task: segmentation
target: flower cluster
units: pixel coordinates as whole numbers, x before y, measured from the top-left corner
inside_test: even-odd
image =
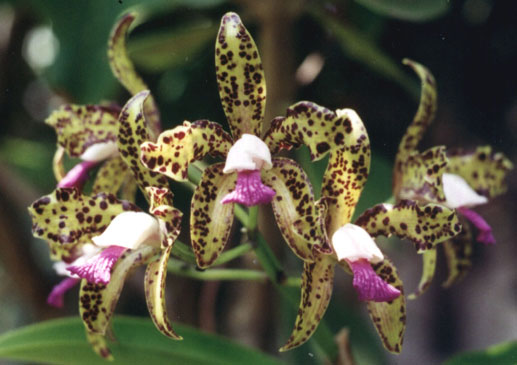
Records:
[[[125,39],[134,15],[128,14],[117,23],[110,37],[108,54],[113,73],[133,96],[122,108],[114,104],[92,105],[66,105],[53,113],[46,122],[57,130],[58,144],[54,167],[58,180],[57,189],[30,205],[34,235],[48,242],[57,273],[66,277],[50,293],[48,303],[62,307],[65,292],[80,283],[80,312],[94,350],[104,357],[111,356],[104,338],[125,279],[133,267],[146,264],[145,291],[149,311],[158,330],[174,339],[182,339],[174,331],[165,311],[164,294],[168,260],[179,233],[182,213],[173,206],[173,196],[166,177],[178,181],[188,180],[189,165],[208,156],[224,159],[205,168],[193,194],[190,213],[190,238],[197,265],[204,269],[214,265],[229,240],[236,203],[249,207],[271,203],[277,224],[288,246],[303,263],[300,307],[291,336],[280,350],[285,351],[301,345],[311,337],[322,319],[331,298],[335,265],[353,276],[353,285],[360,300],[366,302],[371,317],[386,348],[397,353],[401,351],[406,316],[404,290],[395,266],[376,244],[375,237],[395,235],[411,242],[424,259],[424,274],[417,292],[421,293],[430,282],[436,260],[436,248],[441,243],[445,248],[451,269],[448,284],[464,275],[470,242],[469,226],[462,221],[469,220],[479,231],[477,240],[488,244],[495,243],[490,227],[471,207],[504,192],[504,177],[513,166],[503,155],[492,153],[490,147],[480,147],[473,154],[436,147],[420,153],[416,148],[435,111],[436,97],[434,78],[424,67],[412,61],[406,61],[419,74],[423,84],[421,103],[415,118],[401,142],[394,170],[394,204],[379,204],[365,211],[353,222],[352,217],[369,174],[371,154],[368,134],[360,117],[351,109],[331,110],[308,101],[299,102],[289,107],[285,115],[275,118],[266,132],[262,132],[266,101],[266,82],[259,53],[254,41],[236,13],[228,13],[222,19],[215,47],[216,75],[221,103],[232,133],[226,132],[220,124],[208,120],[186,121],[172,129],[161,132],[160,116],[153,98],[126,54]],[[329,163],[323,177],[320,199],[316,200],[307,175],[297,162],[285,157],[271,157],[284,149],[288,150],[306,145],[314,162],[328,156]],[[62,161],[64,152],[82,161],[64,175]],[[148,213],[134,204],[137,187],[148,201]],[[97,170],[90,192],[86,193],[84,187],[90,172]]]

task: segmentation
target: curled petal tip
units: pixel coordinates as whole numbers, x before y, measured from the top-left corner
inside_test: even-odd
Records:
[[[362,259],[357,261],[349,262],[349,264],[353,272],[353,285],[359,295],[359,299],[362,301],[366,301],[385,302],[393,300],[400,296],[401,292],[397,289],[380,278],[373,269],[368,261]]]
[[[482,216],[472,210],[462,207],[457,210],[477,228],[479,232],[476,238],[478,242],[488,245],[492,245],[496,243],[496,241],[492,233],[492,229],[490,225],[486,222]]]
[[[225,196],[221,201],[222,204],[233,203],[239,203],[248,206],[248,207],[260,204],[266,204],[271,202],[276,193],[273,189],[263,184],[261,180],[260,170],[254,170],[250,171],[242,171],[238,172],[237,182],[234,190]]]
[[[75,286],[80,280],[75,278],[66,278],[60,282],[60,283],[53,287],[52,291],[50,293],[47,298],[47,303],[51,306],[57,308],[62,308],[64,304],[64,294],[69,290]]]

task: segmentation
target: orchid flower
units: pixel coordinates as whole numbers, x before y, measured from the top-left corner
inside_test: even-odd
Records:
[[[220,97],[232,134],[227,133],[219,124],[206,120],[199,120],[192,123],[187,121],[173,129],[163,132],[156,143],[148,142],[141,145],[141,160],[150,169],[178,181],[187,180],[189,164],[208,155],[226,157],[226,163],[215,163],[204,170],[201,180],[193,195],[190,221],[191,239],[198,266],[204,268],[210,266],[217,258],[227,243],[233,219],[235,203],[252,206],[271,202],[277,222],[287,243],[296,255],[305,260],[312,260],[312,241],[307,241],[296,234],[293,224],[301,215],[312,214],[314,207],[313,196],[307,176],[296,162],[285,158],[271,158],[270,143],[282,143],[282,140],[266,142],[260,138],[265,109],[266,87],[262,65],[256,45],[236,13],[227,13],[222,19],[215,46],[216,71]]]
[[[121,158],[117,147],[118,119],[121,108],[113,103],[99,105],[83,105],[67,104],[55,111],[46,119],[46,123],[54,128],[57,134],[58,149],[54,161],[54,170],[59,181],[58,187],[76,187],[81,189],[88,178],[88,173],[96,166],[102,163],[96,176],[92,189],[93,195],[102,192],[115,194],[121,189],[123,197],[129,200],[133,200],[137,185],[128,166]],[[111,68],[115,76],[133,96],[148,88],[137,74],[127,54],[126,47],[126,39],[129,27],[135,18],[135,14],[130,13],[122,18],[115,26],[109,38],[108,53]],[[148,96],[144,105],[144,110],[149,126],[150,138],[155,138],[160,130],[160,120],[158,110],[152,96]],[[62,162],[63,152],[82,160],[64,176]]]
[[[477,147],[475,151],[469,152],[458,149],[447,150],[444,146],[433,147],[423,152],[418,151],[418,145],[428,127],[434,118],[437,101],[436,84],[433,76],[424,66],[407,59],[403,62],[412,68],[421,79],[422,87],[420,104],[413,121],[402,138],[396,158],[394,173],[394,185],[393,192],[396,199],[412,199],[423,203],[432,202],[454,209],[460,214],[463,228],[460,234],[443,243],[450,274],[444,285],[448,287],[465,276],[471,266],[472,236],[469,222],[478,230],[477,241],[488,245],[496,243],[491,227],[480,215],[470,208],[487,203],[489,199],[506,192],[505,177],[513,167],[511,162],[501,153],[494,153],[490,146]],[[436,249],[423,253],[423,274],[416,292],[409,297],[415,298],[428,288],[434,275],[436,263]]]
[[[296,148],[303,144],[308,145],[312,160],[318,160],[329,154],[329,162],[323,179],[321,198],[316,204],[316,215],[306,215],[294,222],[298,234],[307,241],[324,242],[313,246],[314,260],[304,262],[301,302],[292,335],[280,351],[285,351],[301,345],[312,336],[324,314],[330,300],[333,286],[334,268],[336,264],[353,275],[353,285],[359,295],[359,299],[367,302],[370,315],[386,348],[393,352],[400,353],[405,324],[405,302],[402,283],[393,264],[377,247],[374,238],[380,235],[390,236],[394,235],[411,240],[419,251],[429,250],[436,244],[457,234],[460,229],[457,217],[452,210],[432,203],[421,207],[413,201],[405,200],[395,205],[380,204],[364,212],[354,223],[350,221],[369,173],[370,159],[370,146],[367,133],[359,116],[351,108],[333,111],[309,102],[300,102],[288,108],[286,118],[277,118],[265,138],[273,153],[283,148]]]
[[[87,336],[96,352],[105,358],[111,356],[104,337],[125,279],[129,271],[134,267],[148,263],[145,281],[147,304],[156,327],[164,334],[174,339],[182,339],[173,330],[165,310],[164,295],[167,264],[173,243],[178,235],[182,213],[172,206],[172,193],[168,190],[167,179],[145,168],[140,162],[137,152],[141,143],[150,138],[144,113],[144,104],[149,95],[149,91],[142,91],[129,100],[120,112],[117,122],[116,148],[123,163],[127,165],[135,180],[150,202],[150,215],[140,211],[138,207],[126,201],[118,201],[114,194],[98,193],[90,197],[80,192],[78,187],[57,188],[53,193],[37,200],[29,209],[33,222],[33,232],[35,236],[46,240],[49,245],[52,259],[58,260],[57,268],[69,277],[56,286],[49,297],[49,303],[60,306],[64,293],[81,280],[80,301],[80,312],[87,330]]]

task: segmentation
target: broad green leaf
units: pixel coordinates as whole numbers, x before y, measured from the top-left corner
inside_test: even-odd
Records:
[[[222,364],[281,364],[277,359],[218,336],[206,334],[187,326],[175,325],[176,329],[185,337],[183,341],[172,341],[158,332],[151,321],[147,319],[127,317],[116,317],[113,324],[113,331],[116,337],[116,341],[109,344],[115,361],[108,363],[94,353],[86,339],[84,328],[79,318],[70,318],[48,321],[23,328],[4,334],[0,337],[0,358],[21,361],[27,363],[66,364],[86,365],[97,364],[144,364],[148,365],[173,363],[195,365]]]
[[[352,59],[363,64],[367,67],[381,75],[400,84],[410,95],[414,96],[418,94],[418,88],[415,82],[403,72],[399,65],[394,61],[371,39],[359,31],[348,24],[340,21],[313,6],[310,13],[321,25],[324,28],[329,30],[333,33],[344,52]]]
[[[502,365],[517,364],[517,341],[513,341],[497,344],[480,351],[465,352],[455,355],[444,363],[446,365],[484,365],[488,364],[493,365]]]
[[[398,19],[417,22],[429,21],[444,15],[449,10],[449,0],[375,0],[354,0],[372,11],[381,15]]]
[[[217,32],[217,25],[208,20],[206,21],[197,21],[191,24],[187,24],[179,28],[140,36],[135,39],[128,42],[128,51],[135,64],[148,71],[153,72],[165,71],[183,65],[202,50],[207,43],[213,41]]]

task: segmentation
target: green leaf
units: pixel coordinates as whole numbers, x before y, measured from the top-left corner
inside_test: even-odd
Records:
[[[409,21],[420,22],[428,21],[439,17],[445,14],[449,8],[449,0],[421,0],[417,1],[413,0],[357,0],[355,1],[372,11],[380,15]]]
[[[282,364],[279,360],[257,351],[237,344],[221,337],[202,333],[191,327],[176,325],[175,327],[184,338],[184,341],[172,341],[158,332],[150,320],[131,317],[116,317],[114,323],[114,333],[117,339],[115,343],[109,343],[115,360],[109,364],[130,364],[145,363],[146,365],[171,363],[190,364]],[[0,358],[35,363],[66,364],[107,364],[107,363],[95,354],[86,340],[85,331],[79,317],[53,320],[29,326],[3,334],[0,338]]]
[[[486,365],[484,364],[498,365],[517,364],[517,341],[511,341],[492,346],[481,351],[466,352],[455,355],[444,363],[447,365],[461,365],[465,364],[474,365]]]

